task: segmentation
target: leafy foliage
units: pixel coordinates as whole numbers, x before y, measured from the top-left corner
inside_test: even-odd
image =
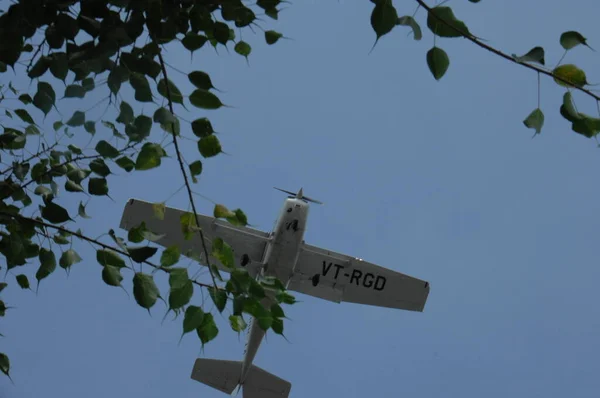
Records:
[[[149,312],[161,299],[169,311],[183,314],[183,336],[195,330],[202,346],[215,339],[219,332],[212,312],[193,303],[195,293],[207,288],[216,310],[222,312],[231,304],[230,327],[238,333],[248,327],[244,315],[253,316],[260,327],[283,335],[284,304],[291,305],[296,301],[275,278],[254,279],[245,269],[236,268],[234,252],[225,240],[219,238],[208,244],[199,230],[190,182],[195,183],[214,157],[223,154],[226,146],[218,137],[208,115],[226,107],[208,72],[192,67],[186,72],[190,87],[179,87],[169,78],[168,47],[180,45],[193,55],[213,49],[231,48],[248,62],[256,45],[244,34],[267,18],[278,19],[281,0],[258,0],[255,4],[238,0],[211,2],[200,0],[172,1],[52,1],[31,0],[12,3],[0,17],[0,74],[9,82],[9,72],[28,76],[33,83],[26,89],[17,89],[10,83],[0,85],[0,101],[7,110],[0,141],[4,169],[0,170],[0,254],[4,256],[3,267],[14,277],[0,284],[0,293],[14,281],[21,289],[28,290],[34,276],[38,285],[52,279],[57,264],[68,273],[74,265],[83,261],[76,243],[94,244],[102,281],[110,287],[121,287],[125,278],[132,280],[134,301]],[[142,224],[128,233],[127,241],[111,230],[101,238],[90,237],[80,229],[99,214],[88,214],[87,202],[110,200],[110,186],[116,174],[150,173],[161,167],[166,157],[178,161],[192,210],[181,217],[181,229],[186,239],[200,239],[204,255],[199,260],[210,269],[210,283],[191,277],[187,269],[176,266],[186,254],[177,246],[166,247],[157,255],[159,237]],[[426,64],[436,81],[445,77],[450,66],[450,57],[442,47],[444,39],[462,38],[505,59],[553,79],[565,91],[559,111],[575,132],[590,139],[600,133],[600,119],[578,111],[571,91],[581,92],[599,101],[599,97],[590,90],[585,71],[573,63],[547,68],[544,48],[535,46],[521,56],[506,54],[480,41],[447,2],[431,8],[422,0],[415,1],[426,13],[399,16],[394,0],[374,0],[369,22],[375,34],[375,45],[398,26],[410,29],[417,42],[430,32],[434,43],[426,53]],[[118,111],[113,121],[103,119],[105,113],[83,107],[80,102],[105,89],[107,102]],[[561,34],[558,41],[565,53],[591,47],[581,32],[570,30]],[[247,215],[240,209],[230,210],[223,205],[215,205],[214,216],[237,226],[248,226]],[[538,105],[522,122],[540,135],[545,120],[538,96]],[[185,162],[178,146],[183,138],[195,141],[198,158]],[[261,26],[263,34],[259,43],[271,47],[286,37],[276,30]],[[178,116],[178,109],[190,106],[203,113],[189,123]],[[169,277],[168,301],[163,300],[155,278]],[[8,356],[0,351],[0,370],[9,377],[11,365]],[[154,204],[154,217],[165,218],[165,203]],[[277,301],[267,309],[261,303],[267,293]],[[63,102],[74,101],[77,107],[59,110]],[[230,271],[229,280],[222,279],[218,268]],[[0,317],[10,308],[0,299]],[[9,91],[15,101],[4,101]],[[83,147],[81,134],[90,141]]]
[[[216,157],[224,151],[209,118],[209,112],[225,107],[208,72],[194,69],[188,73],[189,87],[178,87],[169,77],[166,46],[179,43],[193,55],[210,47],[232,47],[248,61],[252,51],[251,43],[236,38],[236,32],[256,25],[260,11],[276,20],[280,0],[261,1],[251,6],[236,0],[214,5],[201,1],[156,2],[149,0],[135,1],[101,1],[45,2],[32,0],[13,3],[0,17],[0,74],[15,73],[26,75],[33,81],[30,89],[18,90],[12,84],[0,85],[0,101],[6,106],[4,93],[9,89],[17,100],[7,113],[0,140],[3,162],[10,165],[0,172],[0,251],[16,286],[24,290],[31,289],[31,278],[35,277],[38,286],[52,277],[58,265],[67,272],[83,260],[76,243],[84,241],[95,246],[102,281],[110,287],[122,287],[125,278],[132,280],[134,301],[148,312],[161,301],[177,314],[183,313],[183,335],[195,330],[203,345],[217,338],[218,330],[213,315],[205,308],[192,304],[196,292],[207,288],[217,310],[221,312],[236,300],[257,300],[264,296],[260,283],[246,272],[236,272],[235,283],[221,277],[217,267],[235,270],[234,254],[227,242],[219,238],[204,250],[214,256],[200,264],[209,266],[212,277],[210,283],[192,277],[187,268],[176,267],[185,254],[179,246],[170,246],[160,251],[156,244],[163,236],[154,234],[144,223],[129,231],[125,240],[111,230],[102,239],[84,234],[85,221],[99,214],[87,214],[88,201],[110,200],[110,186],[115,174],[147,173],[162,166],[165,157],[179,161],[193,212],[182,219],[182,229],[189,239],[201,233],[193,216],[196,212],[188,180],[197,183],[205,165],[202,160]],[[106,110],[99,112],[82,104],[92,93],[105,89],[109,104],[117,109],[114,120],[103,120]],[[185,165],[177,143],[190,132],[198,147],[198,158]],[[185,129],[175,106],[187,109],[190,105],[205,112]],[[235,225],[247,225],[247,217],[241,209],[230,211],[223,207],[223,218]],[[247,326],[241,311],[230,319],[232,329],[239,332]],[[265,29],[264,40],[270,46],[285,36],[275,30]],[[168,277],[169,291],[164,301],[155,278]],[[0,370],[9,377],[10,363],[7,355],[0,352]],[[245,309],[269,319],[270,309],[249,307]],[[166,203],[154,205],[155,218],[164,218]],[[73,208],[69,199],[72,195],[87,196]],[[88,145],[81,146],[81,132],[89,136]],[[1,317],[10,308],[0,301]],[[278,285],[273,295],[285,293],[282,285]],[[77,105],[61,110],[63,101]],[[0,284],[0,291],[11,285],[9,280]],[[48,122],[54,131],[44,131]],[[154,137],[162,132],[166,137]]]

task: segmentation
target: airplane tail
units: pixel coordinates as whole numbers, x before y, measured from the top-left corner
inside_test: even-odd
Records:
[[[291,389],[291,383],[276,376],[258,367],[253,365],[249,371],[244,383],[240,386],[240,381],[242,366],[242,362],[238,361],[219,360],[211,359],[197,358],[192,371],[191,378],[202,383],[228,394],[237,393],[241,387],[243,390],[243,398],[287,398]]]

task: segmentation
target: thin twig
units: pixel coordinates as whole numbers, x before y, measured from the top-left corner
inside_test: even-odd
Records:
[[[78,156],[76,157],[56,165],[43,172],[38,178],[40,178],[70,163],[79,161],[84,160],[94,159],[104,157],[98,153],[97,155],[92,155]],[[135,145],[135,143],[127,146],[119,151],[120,155],[127,150],[133,148]],[[32,179],[20,187],[24,189],[31,184],[37,180]]]
[[[571,82],[544,69],[527,63],[519,62],[511,56],[486,44],[483,43],[473,36],[468,34],[467,34],[441,18],[433,12],[433,8],[429,7],[423,0],[416,0],[416,2],[424,8],[439,21],[461,35],[478,46],[514,63],[518,64],[542,74],[546,75],[562,82],[590,96],[599,101],[600,97],[589,90],[582,87],[576,86]]]
[[[196,209],[192,191],[185,169],[178,143],[177,135],[175,134],[174,123],[171,123],[171,131],[178,162],[184,179],[185,184],[195,221],[197,226],[206,260],[207,266],[209,270],[213,284],[216,288],[216,282],[213,270],[212,270],[206,245],[203,232],[201,228]],[[162,50],[159,45],[158,56],[165,82],[166,91],[169,109],[172,115],[175,116],[170,90],[168,76],[166,69],[165,62],[162,56]],[[152,39],[158,46],[153,36]]]
[[[127,252],[116,247],[106,244],[95,239],[91,238],[58,225],[51,224],[40,220],[16,214],[0,211],[0,215],[9,217],[23,221],[31,222],[44,227],[53,229],[71,235],[95,245],[102,247],[102,248],[111,250],[126,257],[131,258],[131,255]],[[145,260],[141,262],[169,274],[169,270],[163,267]],[[192,280],[193,283],[201,287],[212,288],[213,286],[194,280]],[[47,235],[42,233],[41,233],[43,235]]]
[[[59,143],[54,143],[54,144],[47,148],[42,150],[37,153],[32,155],[28,158],[18,162],[19,164],[26,163],[30,161],[55,148],[58,144]],[[7,173],[12,170],[13,170],[14,166],[12,166],[1,172],[0,171],[0,175],[3,175]]]

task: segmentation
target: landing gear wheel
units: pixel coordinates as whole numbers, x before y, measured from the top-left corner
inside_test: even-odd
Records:
[[[320,279],[320,274],[316,274],[311,278],[312,282],[312,284],[315,288],[319,283]]]
[[[244,267],[250,262],[250,259],[248,255],[246,254],[244,254],[241,259],[241,266]]]

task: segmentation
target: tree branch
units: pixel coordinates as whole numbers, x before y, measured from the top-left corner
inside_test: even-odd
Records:
[[[105,249],[109,249],[126,257],[131,258],[131,256],[128,252],[86,236],[80,233],[72,231],[61,226],[48,223],[38,219],[23,216],[18,214],[14,214],[2,211],[0,211],[0,215],[9,217],[23,221],[30,222],[43,227],[53,229],[68,234],[72,235],[80,239],[101,247]],[[169,273],[168,269],[148,261],[144,260],[142,263],[146,264],[158,270]],[[191,282],[201,287],[212,288],[213,286],[194,280]]]
[[[39,177],[42,177],[70,163],[79,161],[84,160],[100,158],[103,156],[98,154],[96,155],[90,155],[78,156],[76,157],[56,165],[43,172]],[[121,154],[127,150],[132,148],[137,144],[133,143],[135,144],[130,144],[123,149],[119,150],[119,154]],[[37,180],[32,179],[20,187],[24,189],[31,184]]]
[[[484,43],[483,43],[473,36],[465,33],[455,27],[432,12],[433,8],[428,6],[423,0],[415,0],[419,5],[426,9],[428,13],[432,15],[439,21],[478,46],[501,57],[514,63],[518,64],[542,74],[546,75],[562,82],[590,96],[600,102],[600,97],[589,90],[582,87],[575,86],[573,83],[545,69],[526,63],[517,61],[511,56]]]
[[[210,263],[209,256],[203,232],[200,225],[191,188],[189,182],[180,150],[179,148],[177,136],[174,129],[174,123],[171,123],[171,131],[178,162],[183,176],[189,200],[191,204],[192,210],[201,241],[207,264],[212,280],[214,286],[216,287],[216,280]],[[152,39],[159,48],[158,54],[159,62],[161,66],[163,77],[164,77],[169,110],[175,118],[175,115],[170,90],[168,77],[164,60],[162,56],[162,51],[153,36]]]
[[[54,144],[47,148],[40,151],[26,159],[25,159],[20,162],[18,162],[19,164],[26,163],[36,158],[49,151],[50,151],[56,147],[58,143],[54,143]],[[3,175],[13,170],[15,166],[11,166],[4,170],[4,171],[0,172],[0,175]]]

